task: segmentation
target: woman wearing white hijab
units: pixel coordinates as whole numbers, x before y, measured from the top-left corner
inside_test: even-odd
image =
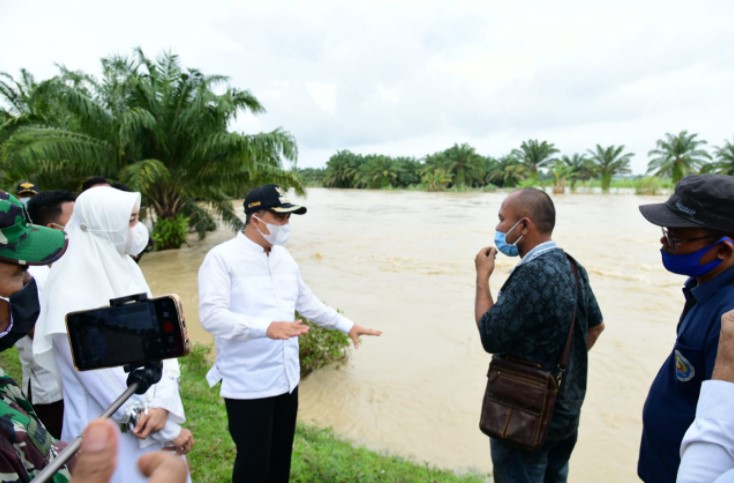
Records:
[[[66,332],[65,315],[70,312],[109,305],[110,299],[140,293],[151,293],[140,269],[129,255],[132,251],[134,228],[138,221],[141,194],[121,191],[110,187],[95,187],[84,192],[77,198],[73,214],[66,228],[70,240],[66,255],[53,265],[43,290],[40,316],[34,337],[34,353],[47,361],[54,358],[62,382],[65,404],[62,439],[70,441],[82,432],[87,423],[96,418],[126,389],[127,373],[120,367],[79,372],[74,368]],[[118,422],[124,422],[132,407],[147,408],[140,413],[136,429],[122,434],[116,471],[111,482],[147,481],[138,471],[136,461],[141,454],[168,446],[185,455],[193,445],[191,431],[180,426],[185,420],[183,407],[178,390],[179,366],[177,360],[164,360],[162,380],[141,396],[134,395],[111,417]]]

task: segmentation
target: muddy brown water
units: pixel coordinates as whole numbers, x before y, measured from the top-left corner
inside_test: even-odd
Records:
[[[346,366],[321,370],[301,382],[299,420],[330,428],[354,443],[460,471],[473,468],[486,473],[491,470],[487,438],[478,431],[478,416],[489,356],[482,349],[473,319],[474,279],[473,256],[493,239],[497,211],[505,193],[443,193],[310,189],[306,197],[297,199],[308,207],[307,215],[292,217],[293,231],[288,248],[300,265],[303,278],[324,302],[340,309],[356,323],[384,330],[381,338],[365,338],[360,350],[352,350]],[[571,461],[570,481],[634,481],[644,399],[653,377],[672,346],[677,317],[682,304],[682,278],[665,272],[660,262],[660,230],[646,222],[638,212],[638,204],[664,201],[664,197],[640,197],[629,194],[554,195],[558,217],[554,239],[586,267],[608,326],[591,352],[587,401],[583,407],[579,440]],[[214,342],[198,323],[197,271],[208,249],[234,235],[224,227],[201,241],[192,238],[184,249],[146,254],[140,263],[155,294],[175,292],[181,296],[193,341]],[[491,284],[494,295],[516,260],[500,255]],[[241,214],[241,201],[234,204]]]

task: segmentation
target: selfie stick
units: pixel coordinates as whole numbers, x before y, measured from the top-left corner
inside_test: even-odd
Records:
[[[143,394],[148,390],[150,386],[160,381],[162,374],[162,361],[151,361],[146,363],[144,367],[124,366],[124,370],[130,373],[127,379],[128,388],[109,406],[101,416],[103,418],[108,418],[118,410],[122,405],[126,401],[134,394]],[[40,472],[36,476],[31,483],[42,483],[50,480],[61,467],[79,450],[82,440],[82,435],[80,435],[64,448],[54,460]]]

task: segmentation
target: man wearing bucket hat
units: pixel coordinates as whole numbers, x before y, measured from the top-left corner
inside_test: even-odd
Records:
[[[692,175],[681,180],[668,200],[663,203],[642,205],[638,208],[648,221],[662,228],[661,247],[662,263],[669,272],[688,276],[683,289],[685,303],[677,327],[677,337],[673,349],[659,371],[650,389],[643,410],[643,427],[637,473],[644,482],[667,482],[675,480],[680,460],[680,447],[684,434],[694,419],[702,382],[711,378],[718,347],[721,316],[734,307],[734,177],[723,175]]]
[[[304,215],[308,209],[290,202],[279,187],[269,184],[251,190],[243,201],[246,220],[245,229],[230,240],[215,247],[206,255],[199,272],[199,307],[202,326],[216,337],[217,360],[206,377],[211,386],[222,380],[221,395],[225,399],[230,433],[237,448],[232,480],[285,482],[289,480],[291,457],[297,414],[300,371],[298,336],[305,334],[309,328],[299,320],[293,320],[296,311],[320,325],[347,333],[358,348],[360,335],[381,335],[380,331],[364,328],[354,323],[317,299],[303,281],[296,262],[282,245],[289,239],[291,214]]]
[[[63,255],[67,246],[67,237],[63,231],[32,224],[23,203],[6,192],[0,190],[0,351],[6,350],[33,328],[40,310],[35,282],[28,272],[28,267],[52,264]],[[66,445],[50,435],[15,382],[0,369],[0,480],[10,482],[31,480],[58,455]],[[73,483],[107,483],[117,463],[117,450],[119,431],[110,420],[94,420],[85,429],[80,451],[73,466]],[[180,459],[162,452],[147,454],[137,462],[141,469],[152,481],[185,481],[187,473],[186,466]],[[54,482],[68,481],[70,476],[66,466],[53,475]]]

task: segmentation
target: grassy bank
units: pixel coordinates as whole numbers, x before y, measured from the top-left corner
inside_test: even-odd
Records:
[[[364,482],[485,482],[486,476],[477,474],[457,475],[449,471],[437,469],[427,464],[417,464],[394,456],[382,454],[355,446],[334,436],[330,431],[299,424],[295,439],[291,481],[300,482],[326,481],[331,482],[357,481]],[[231,481],[231,470],[235,452],[227,427],[226,413],[223,401],[218,396],[218,388],[209,388],[204,377],[209,365],[206,358],[209,348],[198,344],[189,356],[181,359],[181,390],[187,418],[187,425],[194,434],[196,445],[189,457],[193,482],[222,482]],[[0,353],[0,367],[19,381],[20,371],[17,352],[13,349]]]

